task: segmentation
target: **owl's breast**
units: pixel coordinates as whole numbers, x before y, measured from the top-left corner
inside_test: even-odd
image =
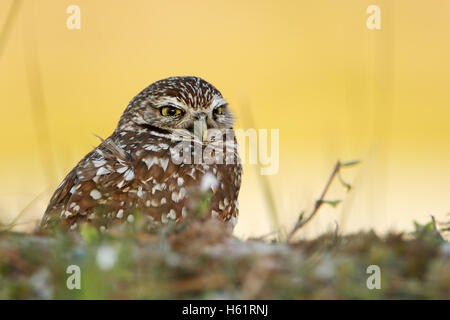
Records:
[[[237,219],[238,211],[238,198],[241,181],[242,168],[236,144],[199,144],[175,141],[161,137],[152,137],[152,139],[137,139],[138,142],[124,146],[130,153],[133,164],[135,177],[132,186],[128,192],[133,194],[135,199],[133,206],[142,208],[152,218],[163,223],[171,219],[178,221],[183,219],[190,215],[199,215],[210,216],[229,221]]]

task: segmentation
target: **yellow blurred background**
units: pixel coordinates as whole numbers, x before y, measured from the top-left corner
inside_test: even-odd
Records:
[[[280,171],[275,175],[267,177],[276,205],[278,223],[272,221],[257,166],[245,165],[240,200],[240,219],[234,233],[240,237],[257,236],[277,228],[290,229],[302,210],[311,208],[323,187],[336,160],[362,160],[361,166],[345,170],[343,176],[355,186],[348,195],[338,183],[331,189],[330,198],[346,197],[338,209],[324,208],[300,234],[307,236],[330,230],[337,222],[342,233],[373,228],[380,232],[412,228],[412,220],[426,222],[432,214],[438,220],[447,220],[450,209],[450,43],[450,1],[398,0],[236,1],[197,0],[183,1],[29,0],[17,2],[2,0],[0,4],[0,114],[1,155],[0,176],[0,222],[9,223],[21,212],[19,229],[29,229],[41,215],[52,192],[68,171],[98,142],[92,133],[105,137],[112,132],[123,110],[134,95],[152,82],[169,76],[193,75],[202,77],[216,86],[229,102],[237,117],[237,128],[280,129]],[[372,4],[381,7],[381,30],[368,30],[366,8]],[[81,30],[69,30],[66,26],[68,5],[78,5],[81,10]]]

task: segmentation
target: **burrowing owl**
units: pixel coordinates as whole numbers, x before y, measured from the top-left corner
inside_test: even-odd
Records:
[[[226,221],[232,230],[237,221],[238,213],[238,199],[242,170],[233,128],[234,118],[220,92],[208,82],[196,77],[173,77],[154,82],[133,98],[124,112],[114,132],[83,158],[61,183],[51,199],[40,226],[47,229],[54,221],[73,230],[78,228],[81,222],[91,223],[103,229],[119,222],[132,219],[132,213],[139,209],[145,218],[156,224],[181,221],[198,209],[199,202],[203,202],[203,216],[214,217]]]

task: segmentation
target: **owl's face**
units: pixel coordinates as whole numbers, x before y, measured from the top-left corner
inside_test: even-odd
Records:
[[[200,133],[203,140],[206,138],[205,132],[209,129],[231,129],[234,122],[234,118],[225,101],[219,91],[209,83],[197,77],[174,77],[155,82],[145,89],[132,100],[122,117],[118,128],[124,127],[129,128],[134,126],[137,129],[147,128],[167,133],[170,133],[181,130],[187,134],[194,136]]]

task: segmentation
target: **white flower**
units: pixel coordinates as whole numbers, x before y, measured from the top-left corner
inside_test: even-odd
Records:
[[[117,258],[117,253],[115,248],[109,245],[102,245],[97,249],[96,260],[98,267],[102,270],[109,270],[115,265]]]
[[[30,280],[31,285],[37,297],[41,299],[52,299],[53,295],[53,287],[51,281],[51,275],[50,271],[46,268],[42,268],[37,271],[31,275]]]

